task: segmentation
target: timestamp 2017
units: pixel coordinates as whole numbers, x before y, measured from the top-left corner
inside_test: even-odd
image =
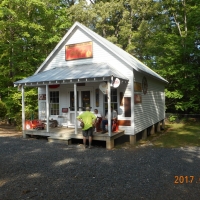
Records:
[[[200,183],[200,176],[197,180],[195,177],[196,176],[174,176],[174,184],[178,184],[191,183]]]

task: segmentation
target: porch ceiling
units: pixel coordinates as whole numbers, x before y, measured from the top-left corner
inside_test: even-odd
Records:
[[[18,81],[14,82],[15,86],[19,85],[34,86],[42,85],[61,84],[77,83],[82,82],[90,82],[109,81],[111,77],[112,76],[120,79],[123,81],[127,82],[128,78],[118,71],[111,66],[106,63],[89,63],[91,64],[86,64],[67,66],[59,67],[48,70],[38,73],[34,75]]]

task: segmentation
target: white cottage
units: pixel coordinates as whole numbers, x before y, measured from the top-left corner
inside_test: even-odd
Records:
[[[134,57],[83,25],[76,22],[70,29],[38,69],[34,75],[22,80],[15,82],[14,84],[22,87],[22,112],[23,130],[25,130],[24,97],[24,87],[38,87],[39,119],[51,119],[57,120],[60,125],[74,128],[76,134],[79,126],[76,118],[79,113],[85,110],[85,106],[90,106],[92,111],[97,108],[100,114],[104,115],[108,112],[109,118],[111,113],[110,106],[111,104],[118,113],[118,122],[120,130],[124,130],[124,134],[130,135],[130,140],[133,144],[136,138],[136,134],[142,131],[145,138],[147,131],[152,129],[156,124],[160,127],[160,122],[164,122],[165,116],[165,98],[164,89],[167,81],[142,63]],[[108,130],[108,137],[112,136],[111,127]],[[47,133],[49,130],[49,122],[47,121]],[[109,121],[108,127],[111,126]]]

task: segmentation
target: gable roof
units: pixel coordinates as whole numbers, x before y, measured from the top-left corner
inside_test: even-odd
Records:
[[[169,82],[152,70],[144,64],[134,57],[125,51],[114,44],[110,42],[106,39],[102,37],[85,26],[78,22],[75,22],[74,24],[65,35],[46,59],[41,65],[35,73],[36,74],[40,72],[48,63],[51,57],[54,56],[59,49],[59,48],[67,38],[68,37],[72,34],[73,30],[77,28],[81,29],[84,33],[88,35],[100,43],[107,49],[109,50],[126,63],[131,67],[137,71],[141,71],[153,76],[154,77],[166,83],[168,83]]]

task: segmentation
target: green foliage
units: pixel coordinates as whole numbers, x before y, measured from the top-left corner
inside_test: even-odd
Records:
[[[200,2],[196,0],[185,1],[172,1],[168,0],[164,1],[140,0],[113,0],[105,1],[99,0],[91,1],[90,5],[84,0],[77,1],[47,0],[42,1],[38,0],[2,0],[0,3],[0,61],[0,83],[1,87],[0,94],[2,99],[6,104],[8,108],[8,115],[13,116],[21,110],[21,97],[19,92],[13,86],[13,82],[24,78],[33,74],[63,36],[71,25],[76,21],[81,22],[96,32],[130,53],[166,79],[170,82],[166,86],[166,102],[167,112],[177,111],[191,113],[199,113],[200,109],[200,38],[199,30],[200,12]],[[37,108],[37,98],[36,91],[26,88],[26,111],[33,110],[34,112]]]
[[[7,113],[7,109],[5,103],[3,103],[0,99],[0,118],[4,118],[5,117]]]
[[[170,123],[171,122],[175,122],[177,118],[177,116],[175,115],[170,115],[169,118]]]
[[[51,0],[46,0],[42,1],[38,0],[11,0],[13,1],[4,0],[0,2],[0,55],[0,68],[1,72],[0,77],[0,83],[1,87],[0,94],[2,99],[6,104],[8,108],[8,117],[14,117],[16,113],[21,110],[21,94],[13,86],[13,82],[27,77],[32,75],[60,40],[66,32],[66,29],[71,26],[71,24],[66,15],[66,9],[69,5],[67,1]],[[32,89],[26,88],[26,110],[37,110],[37,94],[36,89]]]
[[[22,96],[21,91],[18,91],[17,88],[10,88],[10,95],[4,99],[6,104],[8,108],[8,112],[7,114],[8,118],[15,118],[16,113],[21,112],[22,110]],[[25,111],[28,112],[37,112],[38,108],[38,101],[37,88],[25,88]]]
[[[22,130],[22,112],[19,112],[15,114],[16,123],[16,127],[18,130]]]

